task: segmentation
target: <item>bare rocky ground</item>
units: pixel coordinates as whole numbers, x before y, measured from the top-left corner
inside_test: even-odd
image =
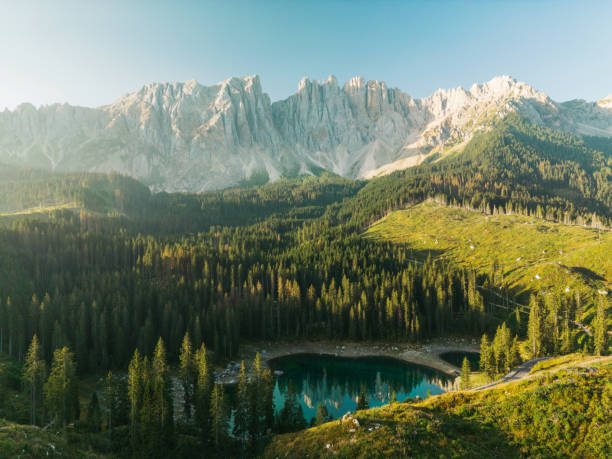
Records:
[[[452,351],[479,352],[479,341],[471,338],[444,338],[429,341],[418,344],[410,343],[364,342],[308,341],[290,342],[255,342],[241,345],[241,352],[239,358],[229,362],[225,368],[216,371],[217,382],[228,384],[236,383],[240,366],[240,360],[252,361],[258,351],[261,355],[262,361],[266,364],[273,359],[289,355],[305,353],[349,357],[370,357],[380,356],[396,358],[403,361],[430,367],[453,376],[459,375],[460,369],[441,359],[439,355],[445,352]]]

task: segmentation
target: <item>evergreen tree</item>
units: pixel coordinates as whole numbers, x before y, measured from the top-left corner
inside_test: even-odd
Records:
[[[44,380],[46,376],[46,364],[42,357],[42,354],[36,333],[32,339],[30,346],[27,353],[23,369],[23,373],[24,379],[27,383],[26,387],[30,394],[30,423],[36,426],[36,421],[37,407],[42,396],[42,388]]]
[[[152,364],[153,378],[153,388],[155,404],[159,410],[159,423],[162,430],[171,423],[173,418],[172,413],[172,400],[170,383],[169,379],[168,366],[165,347],[162,338],[160,337],[155,348]]]
[[[127,381],[114,375],[110,370],[105,379],[105,384],[104,397],[106,401],[106,426],[112,444],[113,440],[112,430],[116,427],[122,426],[130,424],[130,410],[131,408],[128,393],[128,386]]]
[[[44,386],[45,400],[48,413],[53,422],[60,422],[64,427],[70,422],[78,418],[79,413],[78,404],[78,388],[76,378],[76,367],[72,353],[66,346],[53,352],[53,360],[49,377]]]
[[[563,330],[561,338],[561,354],[568,354],[572,352],[574,346],[573,339],[573,334],[570,328],[569,324],[569,320],[567,317],[567,310],[566,313],[566,319],[564,322]]]
[[[183,410],[187,420],[191,419],[191,407],[193,402],[194,382],[194,359],[191,340],[188,331],[184,337],[182,343],[179,357],[180,365],[180,373],[184,396],[184,406]]]
[[[140,416],[140,412],[143,396],[144,370],[143,359],[141,359],[138,349],[136,349],[128,368],[128,394],[130,405],[130,435],[132,443],[134,447],[138,442],[138,432]]]
[[[219,384],[215,384],[211,393],[210,408],[210,420],[212,440],[215,446],[219,447],[223,445],[227,434],[228,424],[228,414],[225,399],[223,386]]]
[[[95,432],[100,432],[102,425],[102,419],[103,419],[98,397],[97,392],[94,391],[93,393],[87,409],[87,425],[90,431]]]
[[[251,425],[249,429],[252,439],[259,439],[264,435],[266,427],[266,401],[267,403],[266,385],[264,379],[264,371],[262,365],[260,353],[256,353],[252,366],[252,379],[249,385],[250,398],[249,402],[250,420]]]
[[[492,344],[494,359],[495,371],[497,374],[509,371],[509,357],[512,343],[509,330],[504,321],[501,326],[498,327]]]
[[[528,325],[528,342],[531,358],[541,357],[542,348],[542,313],[540,303],[533,295],[530,301],[530,309]]]
[[[279,414],[279,429],[282,433],[295,431],[303,429],[305,427],[306,423],[304,418],[302,409],[297,399],[297,394],[292,383],[291,379],[288,384],[288,388],[285,397],[285,403]]]
[[[194,360],[196,373],[195,402],[195,415],[197,424],[203,433],[203,439],[208,437],[211,425],[210,420],[211,407],[210,406],[212,392],[213,380],[212,370],[209,366],[206,349],[203,342],[200,348],[196,351]]]
[[[519,344],[518,340],[518,336],[515,335],[513,339],[510,354],[510,368],[514,368],[518,366],[522,363],[522,359],[521,357]]]
[[[256,416],[258,413],[252,413],[249,395],[249,385],[244,362],[242,360],[240,370],[237,391],[237,404],[234,416],[234,435],[241,441],[243,449],[246,449],[246,444],[249,438],[249,428],[251,425],[251,416]]]
[[[495,375],[495,369],[493,360],[494,360],[492,348],[489,343],[487,335],[483,334],[481,341],[480,350],[480,370],[486,374],[488,380],[492,379]]]
[[[111,432],[114,426],[113,421],[113,412],[116,405],[116,400],[114,387],[113,380],[113,376],[112,371],[109,370],[105,379],[105,395],[107,406],[107,412],[106,427],[109,433],[109,437],[112,438]]]
[[[357,402],[357,410],[365,410],[369,408],[369,406],[365,392],[365,390],[362,386]]]
[[[262,372],[262,388],[263,392],[262,399],[263,408],[262,412],[264,417],[264,430],[271,430],[274,426],[274,392],[275,382],[271,370],[267,369]]]
[[[317,404],[316,416],[314,421],[314,425],[320,425],[325,423],[328,422],[329,418],[328,411],[325,405],[321,403]],[[358,410],[360,409],[358,405]],[[367,408],[362,408],[365,409]]]
[[[469,360],[465,356],[462,363],[461,376],[460,374],[461,382],[461,389],[464,390],[469,388],[470,386],[470,375],[471,373]]]
[[[594,322],[594,344],[595,354],[599,356],[607,354],[608,348],[608,342],[607,322],[605,312],[606,306],[604,296],[600,295],[597,302],[596,316]]]

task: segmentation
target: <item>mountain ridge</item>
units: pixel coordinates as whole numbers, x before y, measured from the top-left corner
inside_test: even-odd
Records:
[[[30,104],[22,104],[13,111],[0,112],[0,162],[66,171],[120,172],[142,180],[152,188],[170,191],[205,191],[233,186],[255,175],[267,175],[271,181],[283,176],[309,174],[324,169],[349,178],[368,178],[419,163],[435,152],[444,153],[467,141],[478,131],[489,128],[494,120],[515,111],[537,124],[579,135],[612,136],[612,103],[605,98],[598,102],[572,101],[556,103],[541,91],[507,76],[499,76],[485,83],[445,90],[440,89],[425,98],[416,99],[396,88],[390,88],[382,81],[353,77],[340,86],[334,75],[323,81],[302,78],[295,94],[273,103],[263,89],[258,75],[233,77],[211,86],[204,86],[191,79],[181,83],[148,83],[136,92],[126,94],[110,104],[95,108],[56,104],[36,108]]]

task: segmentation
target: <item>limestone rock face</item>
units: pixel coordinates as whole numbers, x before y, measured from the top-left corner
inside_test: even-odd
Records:
[[[612,96],[595,103],[578,100],[558,103],[526,84],[505,76],[464,89],[439,90],[424,99],[415,99],[383,82],[352,78],[341,87],[333,76],[321,82],[302,79],[295,94],[274,104],[263,91],[258,76],[230,79],[213,86],[205,87],[192,80],[182,83],[153,83],[106,106],[89,108],[58,104],[36,108],[28,104],[0,113],[0,162],[63,171],[116,171],[136,177],[158,190],[179,191],[204,191],[236,185],[254,176],[266,176],[273,181],[283,175],[307,174],[326,169],[347,177],[367,178],[418,164],[432,152],[444,152],[461,145],[480,130],[489,128],[496,119],[516,111],[536,123],[576,134],[612,136]]]

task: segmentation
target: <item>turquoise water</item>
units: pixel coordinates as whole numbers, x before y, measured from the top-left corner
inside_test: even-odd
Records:
[[[473,371],[479,371],[480,359],[480,354],[477,352],[468,352],[453,351],[440,354],[440,358],[461,369],[464,357],[466,357],[470,363],[470,369]]]
[[[357,399],[363,386],[370,407],[380,406],[389,403],[394,391],[398,401],[419,396],[424,399],[429,394],[434,395],[442,393],[444,385],[452,381],[452,378],[441,372],[423,366],[407,363],[393,358],[377,357],[349,358],[310,354],[300,354],[274,359],[268,363],[273,370],[280,370],[284,374],[277,376],[274,396],[276,412],[283,408],[289,381],[293,383],[307,423],[315,416],[318,403],[324,403],[331,418],[339,418],[349,411],[355,412],[357,404]]]

